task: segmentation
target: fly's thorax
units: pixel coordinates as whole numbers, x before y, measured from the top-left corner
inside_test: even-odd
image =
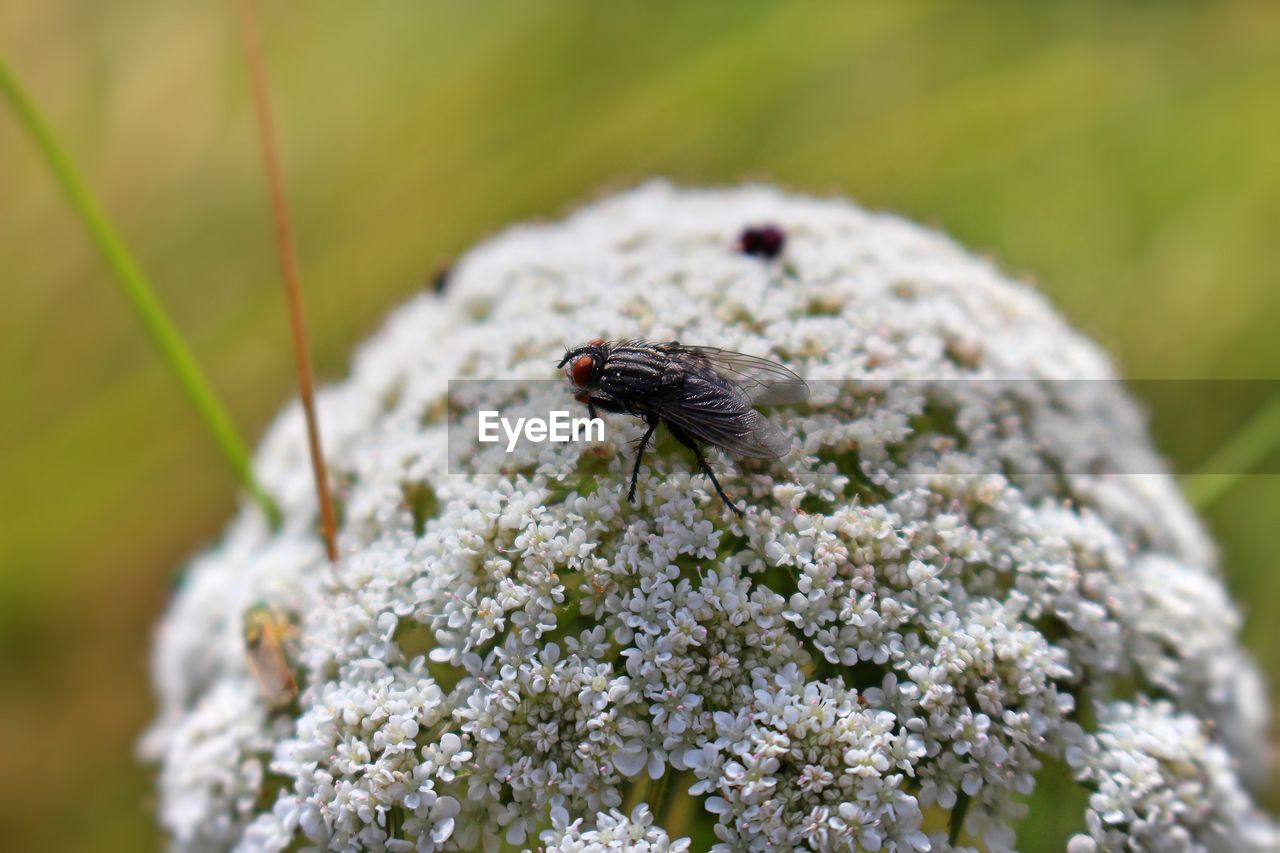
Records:
[[[601,390],[613,396],[621,398],[647,396],[670,382],[672,364],[670,359],[653,345],[621,344],[612,349],[598,372],[597,381]]]

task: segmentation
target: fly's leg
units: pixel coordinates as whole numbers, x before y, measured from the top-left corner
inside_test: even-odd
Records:
[[[644,451],[659,422],[657,416],[650,415],[646,417],[647,429],[640,441],[637,448],[636,457],[631,478],[627,502],[634,503],[638,476]]]
[[[724,503],[740,517],[745,517],[745,512],[734,503],[723,489],[706,459],[698,442],[680,428],[675,427],[668,423],[668,427],[673,436],[681,443],[693,450],[697,461],[701,469],[709,478]]]

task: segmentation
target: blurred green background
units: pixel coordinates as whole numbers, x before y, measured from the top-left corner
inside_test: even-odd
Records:
[[[762,178],[930,221],[1038,283],[1077,326],[1100,339],[1132,378],[1275,378],[1280,357],[1280,249],[1280,3],[1027,4],[641,3],[364,4],[314,0],[269,4],[262,23],[320,373],[339,378],[353,347],[448,258],[512,220],[553,215],[604,190],[657,173],[700,184]],[[150,778],[131,753],[152,706],[145,672],[149,631],[165,604],[174,570],[220,530],[236,503],[235,485],[25,137],[0,113],[0,635],[0,837],[18,849],[144,849],[158,844],[149,811]],[[233,4],[17,0],[0,5],[0,48],[40,104],[137,255],[246,434],[254,439],[296,387]],[[1280,477],[1248,477],[1207,509],[1235,593],[1247,612],[1247,641],[1268,671],[1273,698],[1280,683],[1280,574],[1274,553]],[[1025,849],[1059,849],[1077,816],[1047,816],[1023,827]]]

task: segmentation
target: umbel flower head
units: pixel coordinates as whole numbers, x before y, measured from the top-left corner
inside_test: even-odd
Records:
[[[716,843],[726,849],[947,850],[957,843],[1011,849],[1027,798],[1045,774],[1069,775],[1084,790],[1071,849],[1264,849],[1278,839],[1248,791],[1265,766],[1265,701],[1207,539],[1149,445],[1142,419],[1097,348],[1070,330],[1040,297],[934,232],[839,201],[794,197],[766,187],[688,191],[655,182],[592,205],[555,224],[515,227],[464,256],[443,295],[425,294],[398,311],[358,354],[350,378],[320,395],[323,431],[341,502],[340,561],[330,568],[320,543],[301,414],[291,406],[270,431],[256,464],[285,513],[279,532],[247,506],[214,548],[193,561],[156,637],[153,673],[161,708],[144,748],[159,765],[160,820],[177,848],[463,850],[515,847],[678,850]],[[768,411],[795,447],[781,460],[712,459],[727,490],[748,507],[741,520],[723,506],[683,448],[661,443],[642,471],[637,505],[625,502],[632,446],[644,425],[613,415],[603,444],[520,444],[486,475],[450,473],[449,455],[482,453],[448,446],[449,379],[549,380],[565,347],[596,337],[677,340],[766,356],[798,371],[814,388],[807,404]],[[243,633],[245,614],[263,606],[289,618],[299,695],[282,709],[255,680]],[[778,258],[739,251],[743,227],[774,222],[787,238]],[[566,408],[576,405],[560,385],[499,383],[495,409],[546,388]]]

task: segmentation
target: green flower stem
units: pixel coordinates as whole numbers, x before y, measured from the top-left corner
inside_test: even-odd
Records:
[[[656,824],[666,830],[672,839],[691,835],[694,828],[691,823],[692,811],[690,807],[695,800],[688,792],[691,783],[689,771],[677,771],[673,768],[668,768],[649,797],[651,814],[654,814]]]
[[[253,499],[258,503],[274,528],[280,525],[279,509],[254,476],[247,448],[180,335],[163,309],[146,278],[35,106],[4,60],[0,56],[0,92],[42,156],[113,273],[121,289],[212,435],[222,454]]]
[[[1280,398],[1275,398],[1263,407],[1246,426],[1213,453],[1201,467],[1200,472],[1189,476],[1183,480],[1184,493],[1193,506],[1202,510],[1211,505],[1231,488],[1280,444]]]

